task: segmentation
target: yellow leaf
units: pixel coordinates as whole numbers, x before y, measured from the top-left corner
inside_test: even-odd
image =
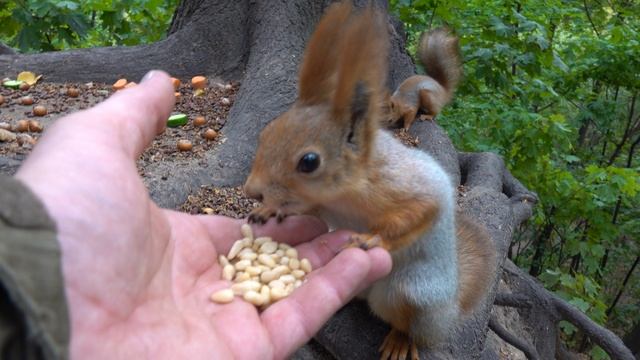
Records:
[[[205,92],[204,89],[197,89],[195,90],[193,95],[196,96],[200,96],[204,95]]]
[[[30,85],[32,85],[36,84],[38,80],[43,76],[41,75],[36,76],[33,72],[24,71],[19,74],[18,73],[17,79],[18,81],[22,81]]]

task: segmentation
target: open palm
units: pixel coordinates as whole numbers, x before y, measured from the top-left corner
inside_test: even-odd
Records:
[[[332,314],[360,290],[389,271],[391,264],[389,255],[381,249],[337,251],[348,238],[347,232],[326,233],[325,225],[312,217],[292,217],[277,225],[271,222],[254,230],[258,235],[265,234],[297,246],[301,256],[309,258],[316,269],[307,282],[290,296],[260,313],[253,306],[239,299],[224,305],[215,304],[208,299],[213,292],[229,285],[221,279],[217,255],[228,251],[234,240],[241,238],[239,227],[244,221],[214,216],[193,216],[159,208],[152,201],[136,170],[135,160],[162,128],[175,100],[171,84],[165,73],[153,72],[139,86],[122,91],[96,107],[58,120],[46,133],[17,174],[42,200],[57,224],[62,253],[63,272],[72,325],[71,355],[75,357],[108,358],[218,358],[263,359],[285,357],[309,339]]]

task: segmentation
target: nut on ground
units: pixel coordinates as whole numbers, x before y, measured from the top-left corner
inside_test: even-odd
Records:
[[[48,113],[47,108],[41,105],[38,105],[33,108],[33,114],[36,116],[44,116]]]
[[[191,151],[193,147],[191,141],[182,139],[180,140],[178,140],[177,145],[178,150],[181,151]]]
[[[70,88],[68,88],[66,92],[67,96],[74,98],[78,97],[80,93],[79,89],[72,87]]]
[[[203,133],[203,137],[208,140],[215,140],[218,135],[216,131],[212,129],[208,129]]]

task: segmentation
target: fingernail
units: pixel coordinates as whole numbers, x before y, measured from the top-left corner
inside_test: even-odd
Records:
[[[141,83],[143,83],[149,80],[157,74],[157,72],[156,70],[152,70],[145,74],[141,81]]]

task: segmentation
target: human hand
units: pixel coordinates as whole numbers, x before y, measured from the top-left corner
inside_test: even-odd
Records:
[[[173,88],[166,74],[152,71],[139,86],[121,91],[94,108],[64,117],[48,129],[16,175],[40,198],[57,225],[62,252],[62,266],[71,319],[71,356],[79,358],[228,358],[251,359],[283,358],[310,339],[328,318],[359,291],[390,271],[391,263],[388,253],[380,249],[369,250],[350,249],[337,253],[350,235],[345,232],[327,234],[325,225],[312,217],[291,217],[278,226],[272,221],[253,230],[259,235],[268,233],[277,240],[296,244],[301,256],[309,258],[316,270],[309,276],[309,280],[289,296],[260,313],[250,304],[238,299],[229,304],[215,304],[208,299],[213,292],[228,285],[221,279],[221,269],[217,261],[218,254],[226,254],[234,240],[241,238],[239,227],[244,221],[214,216],[194,216],[159,208],[151,199],[136,169],[135,160],[158,132],[163,129],[174,102]]]

